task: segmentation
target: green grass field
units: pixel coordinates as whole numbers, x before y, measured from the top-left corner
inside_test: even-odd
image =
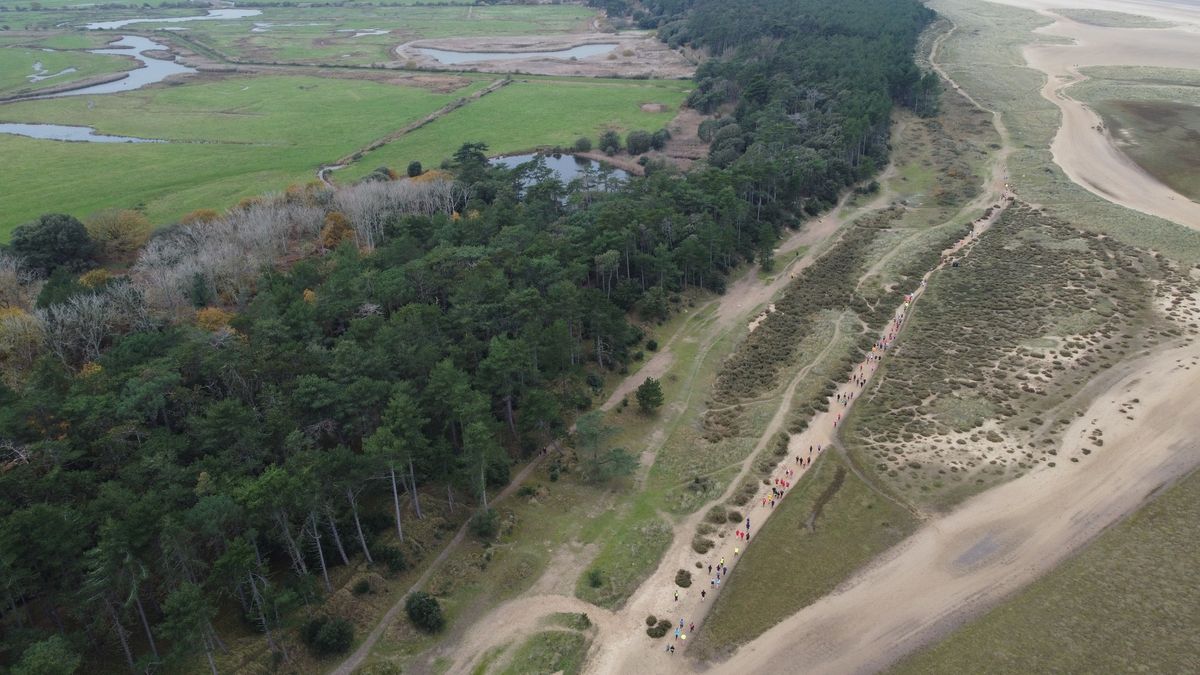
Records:
[[[655,130],[665,126],[673,118],[692,84],[685,81],[610,81],[541,79],[515,82],[367,155],[354,166],[337,174],[339,179],[358,177],[382,165],[402,167],[412,160],[419,160],[426,166],[436,166],[464,142],[484,141],[493,155],[557,145],[567,146],[580,136],[589,136],[595,141],[602,129],[615,128],[622,132],[635,129]],[[664,103],[669,111],[660,113],[643,112],[639,107],[645,103]]]
[[[99,144],[46,141],[0,135],[0,154],[9,159],[0,197],[6,208],[0,215],[0,234],[50,208],[83,216],[100,208],[143,205],[152,222],[161,225],[196,207],[224,208],[242,197],[285,188],[291,182],[312,180],[317,167],[423,116],[470,90],[441,95],[424,89],[368,82],[304,77],[262,77],[238,76],[114,95],[23,102],[0,106],[0,120],[94,126],[103,133],[171,140],[163,144]]]
[[[1120,672],[1181,673],[1200,670],[1200,632],[1196,631],[1200,592],[1195,576],[1196,543],[1200,536],[1200,473],[1195,473],[1101,536],[1083,552],[981,618],[963,628],[939,644],[900,663],[892,672],[904,674],[951,673],[1111,673]]]
[[[104,74],[121,72],[132,68],[137,65],[134,61],[113,55],[93,54],[81,51],[63,51],[47,52],[40,49],[17,47],[0,48],[0,97],[57,86]],[[26,77],[35,74],[52,77],[34,82]],[[54,75],[69,68],[74,68],[75,72]],[[33,66],[40,63],[42,70],[37,72]]]
[[[0,236],[47,209],[47,205],[82,216],[101,208],[143,206],[153,223],[161,225],[195,208],[223,208],[244,197],[312,180],[317,167],[340,157],[484,86],[490,78],[477,80],[451,93],[367,81],[285,76],[199,77],[187,83],[116,95],[21,102],[0,106],[0,121],[49,123],[93,126],[103,133],[168,140],[172,143],[139,145],[68,143],[0,135],[0,153],[13,159],[0,195],[7,208],[0,215]],[[654,130],[666,125],[691,85],[682,81],[576,81],[541,79],[512,84],[372,153],[337,177],[341,180],[355,179],[381,165],[403,167],[414,158],[434,167],[466,141],[483,140],[497,153],[570,143],[581,134],[595,138],[603,128]],[[644,113],[639,106],[649,102],[666,103],[670,112]],[[106,166],[105,171],[83,171],[81,167]]]

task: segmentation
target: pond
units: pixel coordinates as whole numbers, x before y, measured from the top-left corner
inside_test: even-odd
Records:
[[[540,157],[559,180],[565,184],[577,178],[586,178],[585,173],[592,172],[592,178],[598,180],[601,169],[607,169],[610,176],[615,179],[624,180],[628,179],[629,174],[623,170],[613,168],[596,161],[567,154],[559,155],[522,154],[498,157],[491,160],[495,164],[511,168],[530,162]]]
[[[83,126],[71,126],[47,124],[0,123],[0,134],[10,134],[24,136],[38,139],[103,143],[161,143],[166,141],[151,139],[97,134],[94,128]]]
[[[260,15],[261,10],[243,9],[217,9],[208,11],[207,15],[166,18],[141,18],[89,23],[82,27],[89,30],[112,30],[121,28],[128,25],[142,23],[173,23],[209,20],[223,20],[238,19]]]
[[[153,50],[167,50],[166,46],[147,38],[139,36],[124,36],[108,48],[87,50],[91,53],[129,56],[139,61],[143,67],[130,71],[127,77],[119,80],[52,94],[48,94],[30,98],[47,98],[114,93],[134,90],[163,80],[173,75],[196,72],[196,69],[170,61],[145,56],[143,52]]]
[[[614,44],[588,44],[561,50],[549,51],[497,52],[474,52],[454,51],[422,47],[413,47],[415,51],[445,64],[450,65],[499,60],[518,60],[534,58],[560,58],[565,59],[590,57],[609,53],[618,45]]]

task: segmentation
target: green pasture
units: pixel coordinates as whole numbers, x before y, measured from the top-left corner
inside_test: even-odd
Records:
[[[154,224],[162,224],[194,208],[224,208],[242,197],[285,188],[291,182],[312,180],[316,168],[404,125],[471,91],[470,87],[445,95],[423,89],[360,81],[282,76],[238,76],[113,95],[30,101],[0,106],[0,120],[94,126],[102,133],[170,140],[163,144],[93,144],[35,140],[12,136],[0,136],[0,154],[7,158],[6,179],[0,187],[0,234],[50,209],[84,215],[101,208],[143,206]]]
[[[93,54],[82,51],[43,51],[39,48],[15,47],[0,48],[0,97],[62,85],[103,74],[116,73],[131,69],[137,64],[132,60],[113,55]],[[65,73],[34,82],[27,76],[38,74],[34,67],[38,62],[44,68],[40,75],[54,75],[69,68],[74,68],[75,72]]]
[[[622,132],[636,129],[655,130],[665,126],[675,115],[692,83],[684,81],[633,81],[555,80],[546,79],[515,82],[368,154],[354,166],[338,174],[339,180],[358,177],[382,165],[400,168],[415,159],[427,166],[437,166],[464,142],[482,141],[488,144],[490,154],[501,154],[555,145],[568,146],[581,135],[595,140],[604,129],[614,128]],[[639,109],[643,103],[664,103],[667,107],[667,112],[651,113]]]

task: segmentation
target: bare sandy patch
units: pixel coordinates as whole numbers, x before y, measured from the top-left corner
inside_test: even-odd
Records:
[[[1175,22],[1179,27],[1165,28],[1108,27],[1075,21],[1053,12],[1053,6],[1077,6],[1081,3],[1062,3],[1045,0],[1000,0],[1005,4],[1034,9],[1055,22],[1036,31],[1055,40],[1028,46],[1022,51],[1028,64],[1048,77],[1040,93],[1060,109],[1063,120],[1050,148],[1055,161],[1074,182],[1105,200],[1195,229],[1200,229],[1200,205],[1161,183],[1129,158],[1105,130],[1100,116],[1087,105],[1071,97],[1068,88],[1086,79],[1079,69],[1091,66],[1142,66],[1189,69],[1200,68],[1200,8],[1182,4],[1147,4],[1115,1],[1087,2],[1087,8],[1128,13]]]

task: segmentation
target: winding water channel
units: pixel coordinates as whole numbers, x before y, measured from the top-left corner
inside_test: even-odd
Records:
[[[72,96],[104,94],[135,90],[160,81],[174,75],[198,72],[195,68],[182,65],[175,62],[146,56],[144,52],[154,50],[167,50],[167,46],[150,39],[139,36],[123,36],[108,48],[88,50],[90,53],[129,56],[140,62],[142,66],[129,72],[127,76],[119,80],[71,90],[31,97],[40,99]]]
[[[149,19],[151,18],[138,18],[122,20],[95,22],[83,25],[87,30],[115,30],[132,24],[149,23],[176,23],[196,21],[238,19],[261,15],[261,10],[245,9],[217,9],[208,11],[207,15]]]
[[[48,124],[0,123],[0,133],[18,135],[36,139],[104,143],[162,143],[167,141],[155,139],[99,134],[91,127]]]

